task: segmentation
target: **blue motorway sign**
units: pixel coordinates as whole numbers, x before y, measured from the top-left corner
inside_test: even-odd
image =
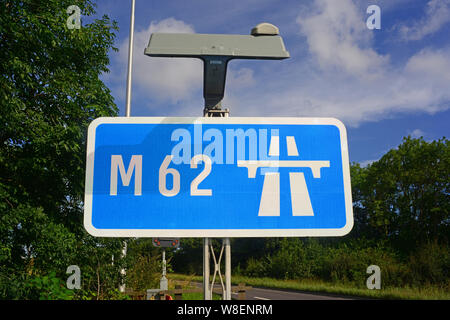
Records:
[[[118,117],[96,119],[89,125],[88,134],[84,223],[86,230],[94,236],[115,237],[260,237],[301,236],[341,236],[347,234],[353,226],[353,218],[347,140],[345,126],[338,120],[331,118],[237,118]]]

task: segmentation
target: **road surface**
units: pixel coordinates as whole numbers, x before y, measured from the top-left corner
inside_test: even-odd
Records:
[[[246,292],[246,300],[351,300],[351,298],[336,295],[332,295],[317,293],[309,293],[297,291],[283,290],[260,288],[254,287]],[[232,299],[237,299],[237,294],[232,294]]]
[[[252,287],[252,288],[246,291],[246,300],[353,300],[354,298],[346,296],[332,294],[320,293],[312,293],[301,291],[290,290],[274,289]],[[216,283],[214,286],[215,290],[221,291],[221,285]],[[238,300],[238,293],[232,293],[232,300]],[[198,282],[194,282],[199,288],[203,285]]]

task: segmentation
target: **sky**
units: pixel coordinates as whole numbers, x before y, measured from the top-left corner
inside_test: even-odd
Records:
[[[333,117],[342,121],[347,129],[350,161],[366,165],[381,158],[389,150],[397,147],[405,136],[431,141],[450,136],[450,0],[285,0],[281,1],[257,0],[224,1],[212,0],[171,1],[136,0],[131,112],[131,116],[201,116],[203,111],[203,67],[200,59],[147,57],[143,53],[152,32],[184,33],[237,34],[248,35],[253,27],[262,22],[268,22],[278,27],[290,58],[283,60],[232,60],[228,65],[225,94],[222,106],[230,109],[230,117]],[[110,89],[118,107],[120,116],[125,116],[126,81],[130,22],[131,0],[98,0],[96,18],[106,14],[119,24],[115,45],[120,51],[110,51],[110,72],[102,75],[102,79]],[[374,13],[366,10],[373,4],[380,8],[380,29],[369,29],[366,23]]]

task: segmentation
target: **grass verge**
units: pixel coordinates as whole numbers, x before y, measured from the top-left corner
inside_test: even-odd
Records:
[[[334,283],[325,282],[320,280],[312,280],[308,279],[302,280],[284,280],[268,278],[253,278],[241,276],[232,276],[232,284],[236,285],[243,282],[247,285],[257,287],[303,291],[314,293],[324,293],[342,295],[370,299],[391,299],[438,300],[450,300],[450,291],[445,289],[433,286],[427,286],[418,288],[414,287],[389,287],[378,290],[370,290],[366,288],[358,288],[350,284]],[[169,274],[168,277],[174,280],[202,281],[202,276],[177,274]]]

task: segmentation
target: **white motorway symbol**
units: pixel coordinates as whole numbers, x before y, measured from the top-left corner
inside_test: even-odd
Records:
[[[330,161],[310,160],[311,161],[299,160],[239,160],[237,163],[238,167],[246,167],[248,170],[248,178],[256,178],[256,173],[258,168],[278,168],[282,167],[297,168],[310,168],[314,178],[320,178],[320,170],[324,167],[330,167]],[[258,216],[280,216],[280,172],[268,171],[264,173],[264,179],[262,192],[258,214]],[[307,186],[303,172],[289,172],[290,187],[291,193],[292,216],[313,216],[314,212],[311,203]],[[286,136],[288,156],[298,156],[299,154],[294,136]],[[269,149],[269,156],[279,156],[279,136],[272,136]]]

